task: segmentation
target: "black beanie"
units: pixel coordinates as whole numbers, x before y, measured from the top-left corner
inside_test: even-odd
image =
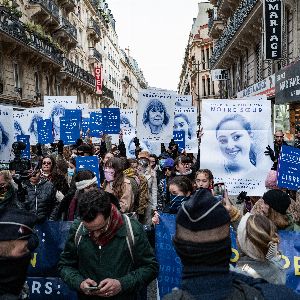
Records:
[[[199,231],[212,229],[220,227],[226,224],[230,223],[230,217],[227,211],[221,202],[216,200],[208,189],[201,189],[191,196],[189,200],[184,203],[177,214],[176,223],[189,230],[194,231]]]
[[[276,190],[272,189],[274,190],[270,190],[265,193],[264,194],[262,198],[263,198],[264,202],[277,212],[283,215],[285,215],[288,208],[291,202],[290,198],[288,194],[280,190]]]
[[[20,239],[27,239],[31,236],[33,232],[33,228],[37,221],[37,216],[31,213],[21,209],[15,208],[6,208],[0,210],[0,241],[6,241]]]

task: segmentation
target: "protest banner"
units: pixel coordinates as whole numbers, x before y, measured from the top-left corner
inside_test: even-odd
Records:
[[[165,142],[169,143],[173,136],[174,115],[175,99],[175,95],[166,92],[153,90],[142,90],[139,94],[138,119],[137,117],[137,137],[141,140]]]
[[[64,118],[66,119],[75,120],[79,120],[77,121],[81,122],[82,116],[82,110],[78,109],[66,109],[65,112]]]
[[[175,97],[175,106],[184,106],[191,107],[192,105],[192,95],[182,95],[176,94]]]
[[[27,129],[26,131],[26,126],[25,122],[28,116],[27,110],[25,110],[19,111],[15,110],[13,111],[14,129],[14,141],[17,141],[17,136],[19,135],[23,135],[28,134]]]
[[[80,137],[80,126],[81,120],[76,117],[79,117],[74,115],[73,118],[74,119],[60,118],[60,139],[63,141],[64,145],[71,145],[76,144],[77,139],[81,138]]]
[[[38,140],[38,143],[42,144],[46,144],[53,143],[54,139],[53,134],[53,125],[51,120],[49,119],[44,119],[37,121]]]
[[[120,126],[122,129],[135,128],[136,126],[136,110],[130,109],[120,109]]]
[[[95,175],[97,179],[97,183],[99,188],[100,186],[100,182],[99,163],[99,158],[96,156],[78,156],[74,159],[76,159],[76,172],[78,172],[82,170],[88,170],[92,171]]]
[[[91,112],[90,115],[90,125],[89,123],[90,129],[90,136],[93,137],[100,138],[103,134],[102,117],[102,112],[100,111],[96,111],[98,112]]]
[[[119,134],[120,132],[120,109],[118,108],[102,108],[102,123],[103,133],[106,134]]]
[[[287,188],[291,190],[298,190],[300,187],[300,149],[290,146],[282,145],[280,154],[278,167],[277,174],[277,183],[278,187],[283,188]]]
[[[176,215],[166,214],[161,213],[160,216],[160,224],[155,226],[156,242],[156,257],[160,267],[159,271],[158,280],[159,294],[161,298],[165,295],[171,292],[173,288],[180,287],[181,281],[181,272],[182,268],[180,259],[177,255],[172,242],[172,239],[175,233],[176,225]],[[280,250],[286,263],[284,267],[287,272],[287,277],[286,286],[300,294],[300,233],[291,231],[279,231],[280,239]],[[231,234],[232,255],[230,260],[233,265],[237,262],[240,256],[237,246],[235,233],[231,227],[230,236]]]
[[[266,147],[270,144],[271,118],[271,102],[252,97],[245,100],[203,100],[202,105],[202,122],[204,134],[201,143],[201,151],[200,164],[201,168],[207,168],[211,170],[214,176],[214,182],[224,182],[229,195],[237,195],[242,191],[246,191],[249,196],[261,196],[265,191],[265,179],[271,167],[272,163],[270,159],[264,153]]]
[[[184,131],[185,133],[185,149],[187,153],[198,153],[198,149],[197,128],[197,108],[193,107],[175,107],[174,126],[174,131]]]
[[[26,146],[26,148],[25,149],[21,151],[21,157],[23,158],[30,159],[30,136],[28,135],[17,135],[17,141],[19,141],[23,142]]]
[[[36,107],[32,108],[26,109],[27,117],[23,120],[25,124],[26,131],[27,132],[25,133],[30,135],[30,143],[31,145],[35,145],[38,141],[38,135],[37,126],[37,122],[43,119],[44,115],[44,108],[42,107]]]
[[[44,99],[44,118],[46,118],[50,119],[53,123],[53,128],[54,140],[56,141],[60,140],[60,118],[65,116],[65,110],[68,109],[76,109],[76,105],[77,97],[75,96],[45,96]]]
[[[81,130],[82,138],[84,139],[86,136],[87,132],[90,127],[90,118],[87,118],[83,117],[82,120],[81,126]]]
[[[174,141],[178,146],[178,151],[181,153],[185,148],[185,131],[174,131],[173,133],[173,137]]]
[[[13,110],[11,107],[3,106],[0,105],[0,162],[3,163],[9,163],[10,159],[11,149],[12,144],[14,141],[14,133],[13,114]]]

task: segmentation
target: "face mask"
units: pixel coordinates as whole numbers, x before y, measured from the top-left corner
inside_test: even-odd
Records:
[[[172,194],[170,194],[170,201],[173,202],[180,202],[180,203],[186,200],[186,197],[185,196],[181,196]]]
[[[104,173],[106,181],[109,182],[113,181],[114,179],[114,175],[106,172]]]
[[[71,168],[68,168],[68,174],[69,176],[73,176],[75,172],[75,170]]]

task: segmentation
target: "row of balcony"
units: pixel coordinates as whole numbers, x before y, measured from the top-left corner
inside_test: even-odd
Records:
[[[260,0],[243,0],[235,12],[229,23],[223,31],[219,39],[215,43],[213,52],[210,61],[210,68],[212,69],[219,59],[226,48],[232,40],[235,35],[247,18],[252,10],[259,1]]]
[[[24,24],[15,17],[4,7],[0,7],[0,33],[2,33],[10,38],[12,38],[18,42],[31,49],[32,51],[37,52],[47,59],[63,68],[61,72],[65,72],[78,79],[94,87],[95,85],[95,80],[94,76],[66,58],[64,57],[63,52],[58,49],[46,39],[42,38],[36,33],[26,28]],[[95,48],[93,54],[100,62],[102,58],[100,54]]]
[[[95,77],[91,74],[80,67],[79,66],[68,59],[64,57],[63,62],[63,68],[61,72],[64,73],[66,73],[86,83],[87,83],[93,87],[95,86]]]
[[[57,64],[62,64],[63,60],[63,53],[48,41],[46,39],[42,39],[37,33],[29,31],[24,25],[23,23],[16,18],[4,7],[0,7],[0,31],[4,32],[7,35],[28,46],[34,50],[42,54]]]
[[[102,61],[102,57],[101,53],[94,48],[89,48],[89,63],[92,64],[97,63],[101,63]]]
[[[94,19],[90,19],[88,25],[87,30],[87,34],[93,39],[97,42],[100,40],[101,36],[101,31],[99,25],[97,23]]]
[[[103,85],[102,94],[103,97],[108,97],[106,98],[114,99],[114,95],[112,90]]]

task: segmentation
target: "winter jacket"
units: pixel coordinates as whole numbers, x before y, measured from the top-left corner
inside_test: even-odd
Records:
[[[54,212],[56,205],[56,196],[55,198],[56,191],[53,185],[49,180],[41,179],[39,183],[33,186],[30,181],[26,181],[22,186],[27,190],[27,194],[25,199],[24,208],[29,211],[37,215],[39,223],[41,223],[48,219],[54,219]]]
[[[123,186],[123,193],[119,200],[120,205],[121,209],[121,212],[124,213],[132,212],[133,211],[134,197],[130,180],[129,179],[125,177],[124,179]],[[116,196],[109,183],[106,182],[106,179],[104,182],[104,189],[105,191],[115,195]]]
[[[283,267],[285,261],[280,257],[265,261],[255,260],[247,256],[241,256],[237,263],[236,268],[241,269],[246,265],[247,265],[251,268],[249,272],[246,275],[264,279],[270,283],[280,285],[285,285],[286,281],[286,273]],[[252,276],[251,269],[255,270],[255,272]]]
[[[234,272],[231,272],[223,274],[218,269],[214,270],[211,268],[213,273],[201,276],[191,276],[182,281],[182,290],[175,290],[170,294],[166,295],[163,300],[210,300],[245,300],[243,299],[252,300],[256,299],[258,300],[262,299],[269,300],[283,300],[287,299],[292,300],[296,300],[300,298],[295,292],[283,285],[274,285],[262,279],[257,279]]]
[[[112,278],[120,281],[122,289],[120,293],[109,299],[116,300],[133,300],[136,292],[141,287],[150,283],[158,275],[158,266],[154,254],[141,225],[135,220],[131,219],[131,222],[135,240],[133,254],[135,263],[133,263],[126,240],[127,232],[124,218],[123,216],[124,223],[113,238],[107,245],[100,247],[91,240],[87,231],[83,233],[79,243],[75,246],[75,234],[80,222],[79,220],[74,221],[69,233],[65,248],[61,255],[58,265],[59,272],[62,279],[69,287],[78,291],[78,300],[100,300],[105,298],[99,297],[87,296],[80,292],[80,286],[81,282],[88,278],[95,280],[98,283],[106,278]]]

